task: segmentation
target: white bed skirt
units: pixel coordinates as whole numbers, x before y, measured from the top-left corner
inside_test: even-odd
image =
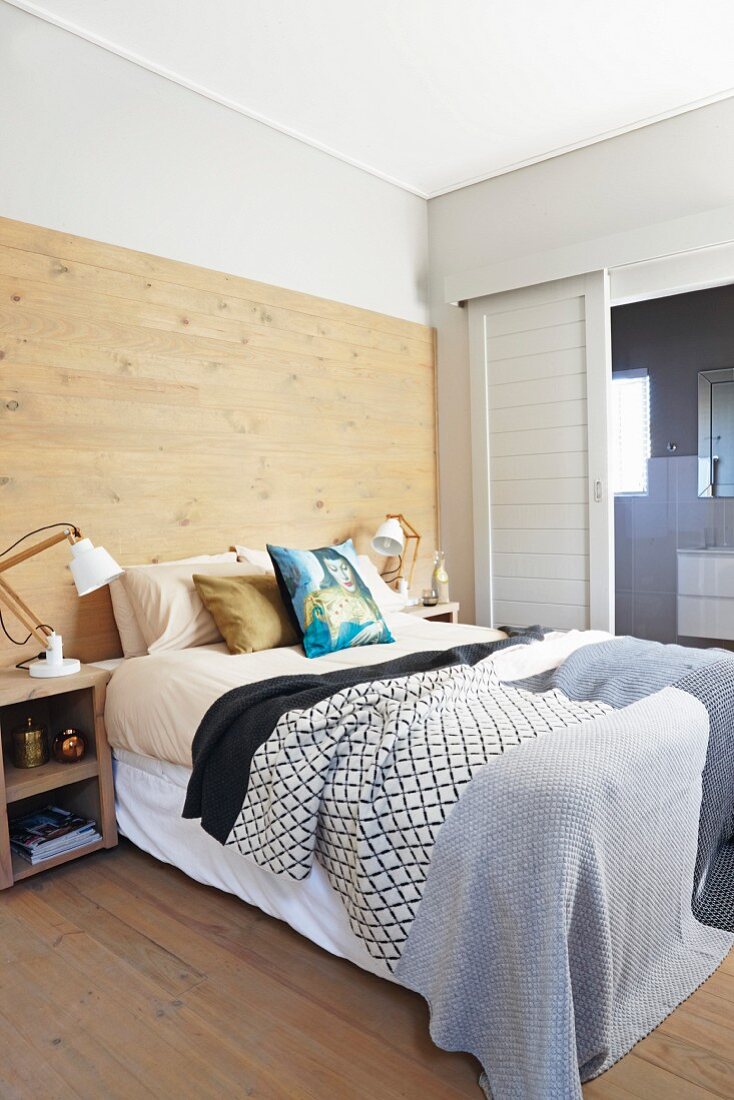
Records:
[[[197,821],[185,820],[181,816],[190,770],[116,748],[113,760],[115,780],[117,820],[120,832],[137,846],[159,859],[177,867],[193,879],[235,895],[266,913],[286,922],[294,929],[324,949],[382,977],[392,978],[385,964],[371,957],[362,943],[351,930],[346,912],[322,867],[317,862],[307,880],[300,882],[273,875],[233,849],[222,846],[205,832]]]

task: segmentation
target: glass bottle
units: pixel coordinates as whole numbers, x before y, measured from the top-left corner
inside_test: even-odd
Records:
[[[445,565],[445,552],[437,549],[434,554],[434,566],[432,578],[432,586],[438,598],[438,603],[445,603],[449,602],[449,579]]]

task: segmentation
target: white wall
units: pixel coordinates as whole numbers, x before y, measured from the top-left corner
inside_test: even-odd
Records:
[[[439,380],[439,425],[443,539],[454,595],[462,601],[464,611],[473,605],[473,527],[472,522],[470,412],[466,310],[444,305],[444,276],[506,260],[734,204],[734,99],[722,102],[429,201],[431,318],[438,330]]]
[[[240,275],[421,322],[426,322],[427,223],[425,201],[134,65],[0,1],[0,215]]]

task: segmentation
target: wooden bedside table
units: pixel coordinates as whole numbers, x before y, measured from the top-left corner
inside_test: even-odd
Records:
[[[111,753],[106,738],[103,718],[106,686],[110,677],[107,671],[83,665],[80,672],[71,676],[46,679],[32,678],[24,671],[13,669],[0,669],[0,845],[0,890],[9,887],[17,881],[104,847],[111,848],[117,844]],[[79,849],[49,859],[32,866],[10,850],[8,821],[52,803],[95,820],[102,839]],[[50,743],[60,730],[73,726],[84,734],[87,745],[86,755],[77,763],[59,763],[52,758],[46,764],[30,769],[18,769],[12,764],[11,731],[28,717],[46,726]]]
[[[421,604],[409,606],[403,609],[405,613],[411,614],[419,618],[445,622],[458,623],[458,615],[460,608],[460,603],[456,601],[451,601],[444,603],[440,603],[433,606],[425,606]]]

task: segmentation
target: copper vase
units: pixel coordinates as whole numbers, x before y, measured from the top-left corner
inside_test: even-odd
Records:
[[[86,752],[86,742],[84,736],[78,729],[68,728],[57,734],[53,741],[52,752],[55,760],[61,763],[75,763],[81,760]]]

